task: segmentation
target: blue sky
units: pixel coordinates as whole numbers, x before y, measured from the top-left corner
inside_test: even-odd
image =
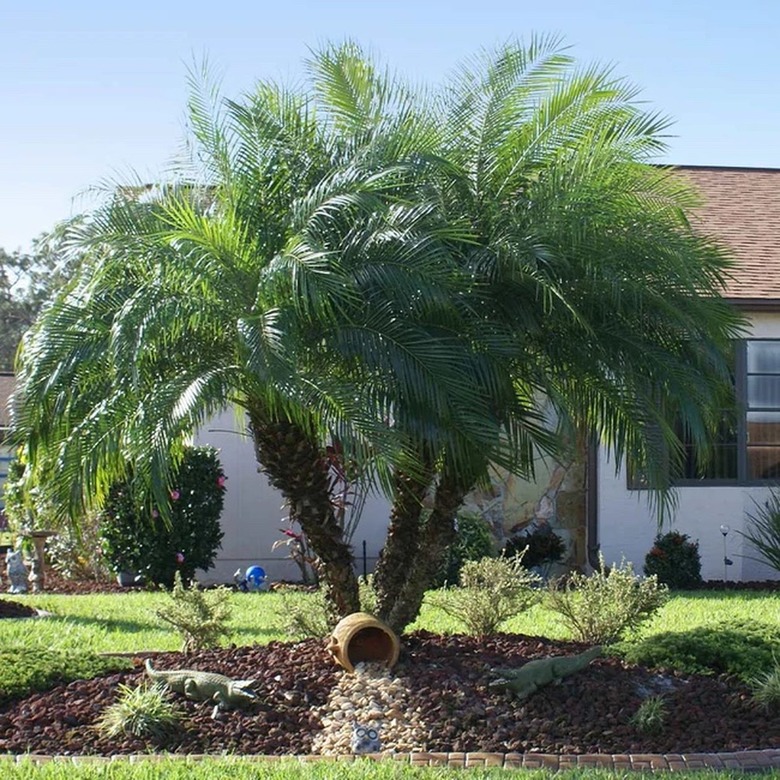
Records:
[[[535,33],[559,33],[580,62],[606,62],[643,89],[643,97],[655,108],[675,119],[669,152],[661,162],[780,167],[780,4],[773,0],[654,0],[650,2],[594,0],[505,1],[501,0],[302,1],[170,0],[97,3],[78,0],[0,0],[0,107],[0,247],[26,249],[34,236],[85,206],[78,194],[103,180],[133,171],[152,179],[176,152],[182,136],[187,64],[204,54],[223,79],[223,93],[234,97],[262,78],[296,79],[309,47],[350,36],[371,49],[393,66],[420,80],[437,81],[462,59],[482,47]]]

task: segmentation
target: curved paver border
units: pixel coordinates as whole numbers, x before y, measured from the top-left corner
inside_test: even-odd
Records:
[[[422,752],[416,753],[379,753],[362,756],[350,755],[305,755],[293,756],[237,755],[229,757],[250,762],[278,761],[286,758],[306,762],[348,762],[386,760],[400,761],[416,766],[443,766],[452,768],[495,767],[511,769],[545,769],[551,771],[580,768],[598,768],[610,770],[673,771],[711,769],[730,769],[755,772],[780,769],[780,748],[766,750],[714,753],[651,754],[580,754],[492,753],[483,752],[453,753]],[[131,763],[167,760],[199,761],[224,755],[190,754],[186,755],[161,753],[108,756],[54,756],[38,754],[11,755],[0,753],[0,761],[43,763],[58,762],[77,764],[104,764],[125,760]]]

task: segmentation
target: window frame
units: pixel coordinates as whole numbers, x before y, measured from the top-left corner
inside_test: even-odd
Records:
[[[777,407],[760,407],[751,409],[748,405],[747,393],[748,385],[748,369],[747,356],[748,342],[774,342],[780,345],[780,336],[777,337],[752,337],[736,340],[734,360],[735,392],[737,412],[737,428],[736,451],[737,477],[733,478],[684,478],[670,479],[670,486],[674,488],[743,487],[764,487],[778,483],[778,477],[756,478],[748,478],[748,412],[780,412],[780,401]],[[649,490],[648,486],[643,484],[632,475],[631,469],[626,467],[626,486],[629,491]],[[758,376],[764,372],[753,372]],[[779,373],[771,375],[780,377]]]

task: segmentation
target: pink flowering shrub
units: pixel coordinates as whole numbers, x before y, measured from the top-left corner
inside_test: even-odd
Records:
[[[114,570],[139,573],[147,583],[172,587],[177,570],[185,582],[191,581],[197,569],[209,569],[213,564],[223,536],[219,520],[223,508],[226,479],[214,449],[206,447],[188,447],[173,480],[175,486],[169,492],[170,525],[165,523],[157,507],[149,508],[149,501],[133,493],[130,479],[112,488],[104,510],[101,528],[102,544]]]

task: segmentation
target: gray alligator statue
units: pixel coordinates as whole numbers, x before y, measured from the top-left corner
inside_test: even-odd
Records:
[[[207,701],[215,704],[211,717],[217,719],[220,711],[247,705],[256,702],[258,697],[255,691],[251,690],[256,680],[234,680],[222,674],[192,670],[172,670],[166,671],[153,669],[151,661],[146,659],[145,664],[146,672],[154,683],[162,683],[174,691],[196,701]]]
[[[508,690],[518,699],[525,699],[540,688],[584,669],[597,657],[603,652],[600,646],[596,646],[580,654],[564,656],[554,656],[530,661],[518,669],[491,669],[492,673],[499,676],[490,683],[488,687]]]

